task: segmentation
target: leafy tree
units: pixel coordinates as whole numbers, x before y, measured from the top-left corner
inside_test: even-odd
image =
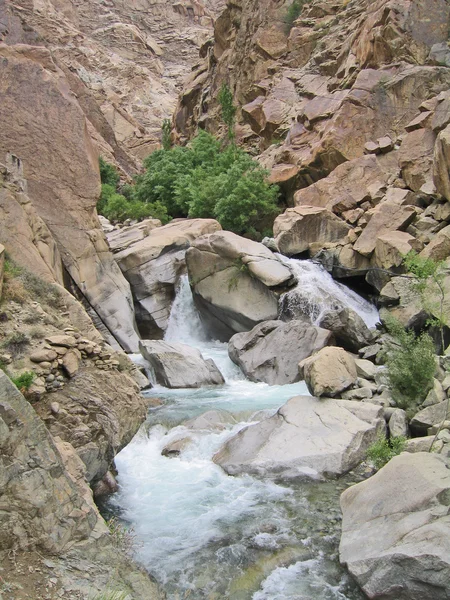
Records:
[[[235,136],[234,131],[234,124],[235,120],[236,108],[233,103],[233,95],[228,85],[224,83],[222,86],[218,96],[218,99],[221,106],[221,112],[222,118],[228,129],[228,137],[230,141],[233,141]]]
[[[102,184],[107,184],[112,186],[116,190],[120,180],[120,177],[117,171],[113,165],[108,163],[101,157],[99,159],[99,163],[101,180]]]
[[[170,150],[172,146],[171,136],[171,132],[172,128],[171,121],[170,119],[164,119],[162,125],[162,146],[165,151]]]
[[[161,202],[172,217],[216,217],[223,227],[239,234],[248,235],[254,238],[260,238],[263,230],[270,227],[276,214],[280,212],[276,202],[278,194],[278,187],[266,183],[267,173],[260,165],[241,149],[232,144],[222,150],[220,141],[203,131],[185,148],[176,147],[169,151],[160,150],[153,153],[145,161],[146,172],[137,179],[134,197],[144,202]]]

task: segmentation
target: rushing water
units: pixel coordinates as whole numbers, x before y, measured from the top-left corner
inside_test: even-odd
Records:
[[[348,479],[337,482],[295,482],[283,483],[247,476],[229,477],[211,459],[227,438],[250,422],[261,419],[261,414],[271,414],[291,396],[308,393],[303,382],[284,386],[271,386],[249,382],[228,358],[226,345],[208,340],[192,300],[187,279],[183,279],[173,307],[165,339],[189,344],[200,349],[204,356],[214,360],[225,377],[226,385],[192,390],[170,390],[160,387],[151,388],[149,395],[160,397],[162,404],[151,410],[146,428],[116,457],[120,490],[112,501],[124,521],[133,526],[138,542],[136,553],[138,559],[162,585],[169,600],[193,599],[272,600],[360,600],[362,596],[339,565],[337,551],[340,527],[339,494],[348,484]],[[235,419],[224,431],[191,431],[182,426],[183,421],[211,409],[228,411]],[[161,451],[170,442],[186,436],[190,439],[178,458],[163,457]],[[367,317],[371,309],[365,304],[346,299],[345,290],[338,290],[339,302],[356,309]],[[323,311],[334,307],[328,296],[314,298],[311,320],[316,320],[317,309]],[[298,270],[297,261],[289,261]]]

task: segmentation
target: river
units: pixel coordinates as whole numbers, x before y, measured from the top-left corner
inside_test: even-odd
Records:
[[[201,599],[266,600],[360,600],[363,596],[338,563],[340,524],[339,495],[356,477],[351,474],[335,482],[309,481],[274,481],[245,475],[235,477],[227,476],[211,459],[227,438],[246,425],[274,412],[292,396],[308,393],[304,382],[282,386],[272,386],[248,381],[228,357],[226,344],[209,340],[193,302],[186,276],[182,281],[173,307],[165,339],[189,344],[201,349],[203,356],[215,360],[226,381],[225,385],[194,390],[170,390],[156,386],[148,392],[148,396],[160,398],[163,405],[150,409],[147,423],[135,438],[116,458],[120,490],[110,501],[111,506],[134,531],[136,538],[136,558],[160,583],[169,600]],[[341,284],[336,284],[324,270],[310,262],[290,260],[300,283],[280,301],[280,312],[288,310],[292,315],[307,310],[313,323],[327,310],[340,305],[353,307],[371,327],[377,320],[376,309]],[[223,431],[194,432],[183,427],[182,422],[211,409],[228,411],[236,421]],[[178,457],[170,458],[161,455],[162,450],[172,439],[189,434],[191,441]],[[134,356],[136,362],[142,362],[142,357]]]

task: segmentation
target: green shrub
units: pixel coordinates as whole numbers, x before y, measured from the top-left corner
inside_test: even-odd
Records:
[[[227,127],[228,135],[229,140],[233,140],[235,136],[234,133],[234,124],[235,120],[236,108],[233,102],[233,95],[228,85],[224,83],[222,86],[218,96],[218,99],[221,106],[221,115],[223,120]]]
[[[100,175],[102,184],[107,184],[112,186],[116,190],[120,180],[120,177],[116,169],[113,165],[108,163],[100,156],[99,161]]]
[[[143,202],[160,204],[166,207],[168,214],[174,217],[207,218],[216,218],[224,228],[259,240],[264,230],[270,228],[274,218],[280,211],[277,205],[278,188],[267,183],[267,172],[254,160],[242,150],[231,144],[222,150],[220,141],[203,131],[186,148],[176,147],[169,151],[159,150],[150,155],[144,162],[146,172],[136,179],[135,197]]]
[[[284,18],[285,28],[286,33],[288,34],[292,28],[296,19],[300,16],[301,13],[306,0],[293,0],[293,1],[288,8],[286,14]]]
[[[33,372],[29,371],[23,373],[16,376],[11,376],[11,380],[18,389],[23,393],[27,391],[31,386],[33,382],[35,375]]]
[[[14,355],[19,355],[30,342],[30,340],[26,334],[20,331],[18,331],[13,333],[3,342],[2,346],[9,352]]]
[[[388,345],[386,360],[389,381],[393,399],[399,407],[413,410],[419,402],[424,400],[429,390],[431,389],[436,368],[436,363],[434,343],[430,336],[425,332],[417,336],[413,331],[406,330],[396,319],[389,318],[385,324],[394,341]]]
[[[171,121],[170,119],[164,119],[162,125],[162,137],[161,141],[163,149],[167,151],[171,149],[172,144],[171,137],[171,132],[172,128]]]
[[[381,435],[369,448],[367,452],[367,458],[374,466],[378,470],[381,468],[395,456],[399,454],[404,450],[407,439],[401,436],[387,440],[385,436]]]

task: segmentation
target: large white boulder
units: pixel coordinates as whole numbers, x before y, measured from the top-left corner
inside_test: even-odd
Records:
[[[169,388],[195,388],[208,385],[219,385],[225,383],[222,375],[212,359],[204,360],[200,351],[187,345],[178,343],[170,343],[154,340],[140,341],[140,350],[145,359],[150,363],[157,383]]]
[[[242,430],[225,444],[213,458],[228,474],[237,474],[242,472],[287,477],[311,476],[316,477],[342,475],[353,468],[364,459],[367,449],[385,429],[382,407],[367,403],[329,399],[321,400],[308,396],[298,396],[291,399],[272,416]]]
[[[346,490],[341,497],[343,516],[340,559],[347,567],[369,598],[387,600],[445,600],[449,599],[450,565],[450,470],[440,455],[421,452],[416,454],[404,453],[394,458],[373,477]]]
[[[229,342],[228,349],[230,357],[242,370],[251,381],[262,381],[271,385],[293,383],[300,380],[299,367],[299,362],[308,357],[328,344],[333,343],[333,336],[331,332],[302,321],[297,320],[285,322],[275,320],[261,323],[254,327],[251,331],[235,334]]]
[[[246,239],[228,231],[220,231],[200,238],[193,242],[186,255],[189,278],[193,291],[194,299],[204,318],[214,333],[224,339],[228,339],[235,333],[249,330],[260,322],[276,319],[278,312],[278,299],[280,291],[285,291],[294,281],[292,270],[285,264],[263,244]]]

